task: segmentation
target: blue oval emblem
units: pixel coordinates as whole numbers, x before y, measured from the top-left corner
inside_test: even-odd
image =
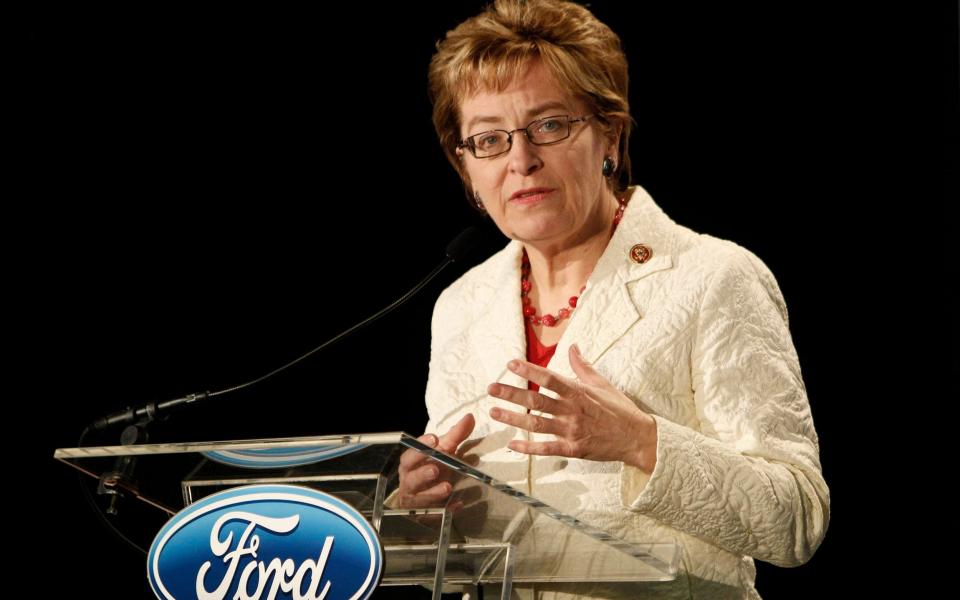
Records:
[[[360,513],[338,498],[309,488],[284,485],[256,485],[235,488],[206,497],[180,511],[159,531],[150,548],[147,565],[149,581],[156,596],[162,600],[292,599],[301,600],[360,600],[370,597],[382,575],[383,553],[377,533]]]

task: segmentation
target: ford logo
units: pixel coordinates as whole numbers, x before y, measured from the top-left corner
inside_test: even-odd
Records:
[[[382,575],[383,555],[378,535],[361,514],[338,498],[312,489],[285,485],[254,485],[235,488],[206,497],[178,512],[157,534],[150,549],[147,566],[150,585],[160,600],[268,600],[281,599],[304,600],[357,600],[369,598]]]

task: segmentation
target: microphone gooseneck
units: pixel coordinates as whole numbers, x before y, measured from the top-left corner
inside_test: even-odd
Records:
[[[127,408],[97,419],[90,425],[90,429],[96,431],[102,430],[118,425],[127,425],[162,418],[173,412],[190,404],[237,391],[255,385],[295,365],[361,328],[372,323],[401,305],[417,293],[451,263],[461,260],[465,256],[477,245],[484,235],[483,231],[477,226],[470,226],[455,237],[446,247],[446,259],[413,288],[397,300],[366,319],[358,323],[297,358],[253,380],[218,391],[195,393],[178,398],[161,402],[151,402],[136,408]]]

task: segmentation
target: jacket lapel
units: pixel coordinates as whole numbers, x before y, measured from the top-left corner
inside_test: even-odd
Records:
[[[556,352],[548,365],[548,369],[569,377],[574,376],[568,360],[569,346],[576,342],[588,362],[594,363],[642,317],[631,294],[632,286],[649,275],[672,267],[673,242],[669,230],[676,226],[656,204],[643,188],[635,186],[620,223],[589,279],[568,326],[558,343]],[[497,259],[498,263],[490,271],[490,287],[498,291],[478,316],[477,341],[480,378],[477,394],[481,394],[487,384],[497,381],[524,388],[527,382],[506,369],[508,360],[526,357],[526,340],[520,300],[520,262],[523,244],[512,240]],[[637,244],[643,244],[652,250],[652,256],[645,263],[638,263],[631,258],[631,249]],[[511,404],[488,396],[485,404],[514,408]]]
[[[511,241],[498,259],[499,263],[495,269],[491,269],[491,275],[494,280],[490,282],[491,288],[497,291],[478,319],[477,346],[484,386],[497,381],[520,387],[526,387],[526,381],[506,369],[507,362],[512,359],[523,359],[526,354],[526,343],[520,296],[520,265],[522,246],[520,242]],[[508,403],[504,402],[504,406],[513,406]]]
[[[642,317],[632,297],[631,290],[635,283],[649,275],[672,267],[672,247],[668,229],[673,223],[641,187],[635,186],[629,203],[611,240],[590,277],[566,330],[558,343],[557,350],[548,366],[550,370],[569,377],[575,376],[568,362],[569,347],[576,342],[585,359],[593,364]],[[645,263],[638,263],[631,258],[631,249],[637,244],[643,244],[652,250],[652,256]]]

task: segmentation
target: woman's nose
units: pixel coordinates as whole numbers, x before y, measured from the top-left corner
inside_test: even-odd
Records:
[[[523,175],[527,175],[534,172],[542,166],[542,161],[539,154],[539,147],[531,143],[523,131],[519,131],[513,134],[512,145],[509,151],[509,166],[511,170]]]

